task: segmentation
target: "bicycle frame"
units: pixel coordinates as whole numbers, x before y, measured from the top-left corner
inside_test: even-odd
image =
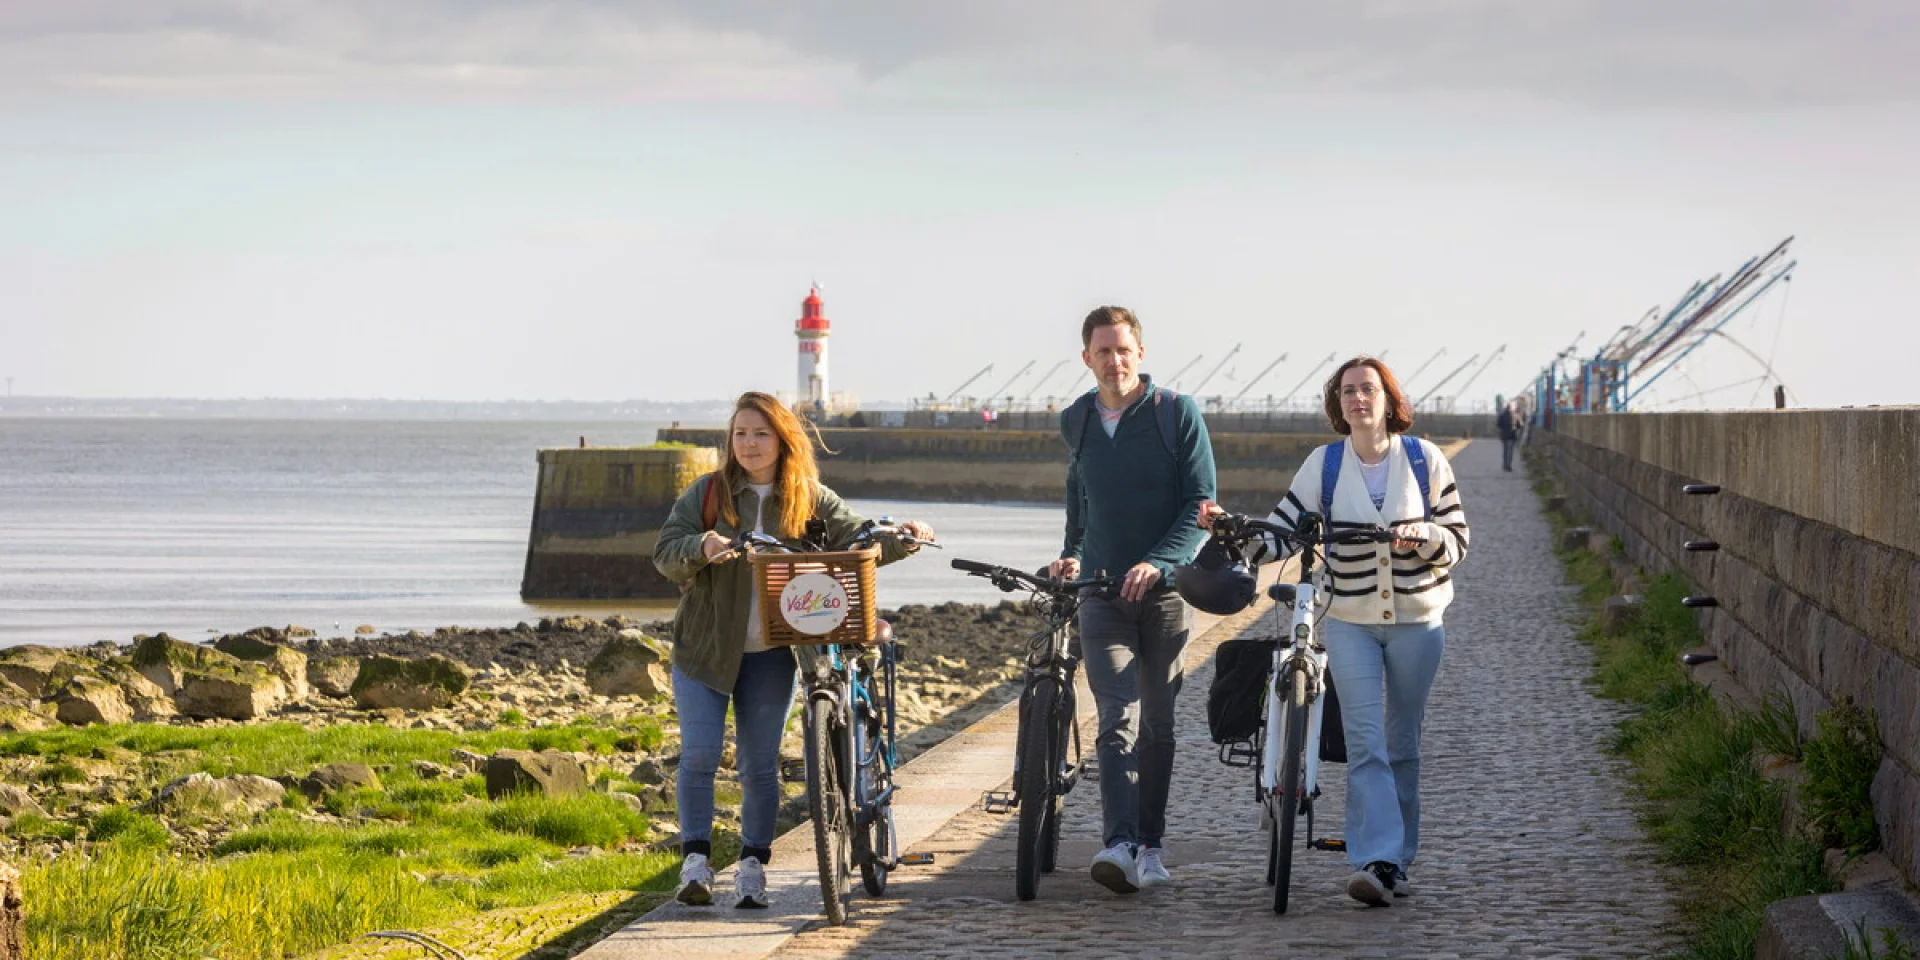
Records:
[[[1285,736],[1283,707],[1289,695],[1283,686],[1295,671],[1305,671],[1307,676],[1308,720],[1305,740],[1307,753],[1302,780],[1302,808],[1307,811],[1311,841],[1311,798],[1315,796],[1320,759],[1317,747],[1320,739],[1325,702],[1322,695],[1327,666],[1327,653],[1319,644],[1314,629],[1315,590],[1310,582],[1293,585],[1295,594],[1289,625],[1276,644],[1268,679],[1265,719],[1261,734],[1263,741],[1258,777],[1258,798],[1264,802],[1275,790]]]
[[[895,649],[889,643],[878,650],[877,663],[882,668],[884,703],[877,701],[869,681],[876,667],[838,645],[815,646],[817,661],[806,673],[806,700],[827,700],[845,725],[840,747],[848,761],[841,765],[839,786],[849,801],[852,827],[864,828],[882,816],[888,817],[888,851],[869,851],[887,871],[899,867],[898,836],[891,823],[894,783],[870,784],[860,774],[884,752],[886,770],[897,769],[897,722],[893,705],[897,682]],[[881,720],[879,736],[873,736],[866,719]]]

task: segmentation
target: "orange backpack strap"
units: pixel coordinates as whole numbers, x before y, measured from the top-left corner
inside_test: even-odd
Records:
[[[711,473],[705,478],[706,486],[702,498],[702,516],[703,530],[713,530],[717,524],[718,516],[717,473]]]

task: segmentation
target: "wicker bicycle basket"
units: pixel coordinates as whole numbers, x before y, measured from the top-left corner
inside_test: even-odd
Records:
[[[766,642],[770,647],[832,644],[854,646],[871,644],[875,631],[875,574],[880,548],[873,546],[858,550],[793,554],[752,554],[751,560]]]

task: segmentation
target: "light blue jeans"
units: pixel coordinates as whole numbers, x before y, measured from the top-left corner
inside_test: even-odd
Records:
[[[676,795],[683,853],[710,855],[716,773],[723,753],[725,724],[729,703],[733,704],[736,729],[736,768],[743,793],[742,816],[742,856],[757,856],[763,864],[770,860],[776,816],[781,800],[779,776],[779,745],[796,687],[796,665],[791,649],[785,647],[745,655],[731,696],[711,689],[674,668],[672,678],[682,744],[676,783]]]
[[[1345,838],[1350,861],[1357,869],[1378,860],[1405,867],[1412,865],[1419,847],[1421,734],[1426,704],[1445,649],[1445,629],[1441,622],[1362,626],[1328,617],[1320,623],[1320,635],[1329,657],[1329,668],[1338,691],[1348,759]]]

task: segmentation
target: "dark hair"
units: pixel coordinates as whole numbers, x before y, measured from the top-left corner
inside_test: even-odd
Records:
[[[1125,326],[1131,329],[1136,341],[1143,342],[1143,336],[1140,322],[1130,310],[1116,306],[1101,306],[1089,313],[1083,321],[1082,330],[1083,347],[1090,347],[1091,338],[1096,328],[1103,326]]]
[[[1387,401],[1385,422],[1388,433],[1402,434],[1412,428],[1414,420],[1412,405],[1408,402],[1396,378],[1384,362],[1370,356],[1363,355],[1352,358],[1336,369],[1324,386],[1324,411],[1333,430],[1342,435],[1351,434],[1351,428],[1342,411],[1340,401],[1341,382],[1345,373],[1359,366],[1371,367],[1378,375]]]

